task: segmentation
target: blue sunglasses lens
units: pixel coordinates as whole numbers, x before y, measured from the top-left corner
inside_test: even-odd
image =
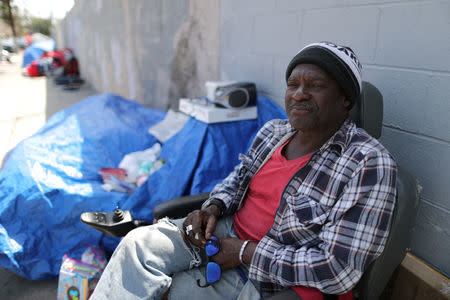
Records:
[[[216,282],[220,280],[221,274],[221,270],[220,266],[216,263],[212,262],[210,262],[207,264],[206,271],[206,280],[208,284]]]
[[[218,253],[219,249],[219,240],[214,236],[213,236],[206,242],[205,249],[206,253],[208,257],[212,256]]]

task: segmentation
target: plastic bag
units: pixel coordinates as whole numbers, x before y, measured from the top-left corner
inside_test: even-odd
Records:
[[[143,151],[139,151],[130,153],[124,156],[122,160],[119,165],[119,168],[126,170],[127,174],[127,179],[129,183],[134,183],[137,181],[138,173],[139,168],[143,162],[148,161],[156,161],[161,151],[161,146],[159,143],[155,143],[152,147]]]
[[[127,172],[125,169],[117,168],[100,168],[99,174],[102,176],[103,182],[102,188],[108,191],[112,191],[112,190],[125,193],[131,193],[135,191],[135,186],[129,183],[128,184]]]
[[[155,161],[150,160],[146,161],[145,161],[141,164],[138,170],[138,176],[136,182],[136,186],[139,187],[145,182],[152,173],[156,171],[160,168],[165,164],[165,159],[163,158]]]

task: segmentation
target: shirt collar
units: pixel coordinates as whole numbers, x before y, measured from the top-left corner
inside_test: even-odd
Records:
[[[350,140],[352,135],[353,135],[356,130],[356,126],[353,121],[348,118],[347,118],[338,130],[335,132],[319,150],[319,152],[322,152],[329,148],[335,147],[339,147],[341,155],[347,148]]]
[[[321,146],[318,152],[322,153],[324,151],[329,148],[336,147],[340,149],[341,154],[346,150],[351,139],[356,130],[356,125],[351,119],[347,118],[336,132]],[[287,127],[278,130],[283,131],[282,135],[289,133],[291,134],[297,131],[290,125],[289,120],[285,120],[287,121]]]

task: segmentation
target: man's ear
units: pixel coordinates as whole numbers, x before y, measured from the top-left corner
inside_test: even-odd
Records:
[[[342,97],[342,100],[341,100],[345,108],[348,109],[348,107],[349,107],[351,103],[350,100],[348,100],[346,96],[342,95],[344,96],[340,96]]]

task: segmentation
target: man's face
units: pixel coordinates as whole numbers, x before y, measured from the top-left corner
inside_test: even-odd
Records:
[[[346,98],[342,90],[334,79],[324,70],[317,65],[309,64],[299,64],[293,70],[287,81],[287,87],[285,95],[285,107],[291,125],[296,129],[303,132],[310,131],[323,131],[327,132],[332,129],[337,130],[348,114],[347,107],[351,104]]]

